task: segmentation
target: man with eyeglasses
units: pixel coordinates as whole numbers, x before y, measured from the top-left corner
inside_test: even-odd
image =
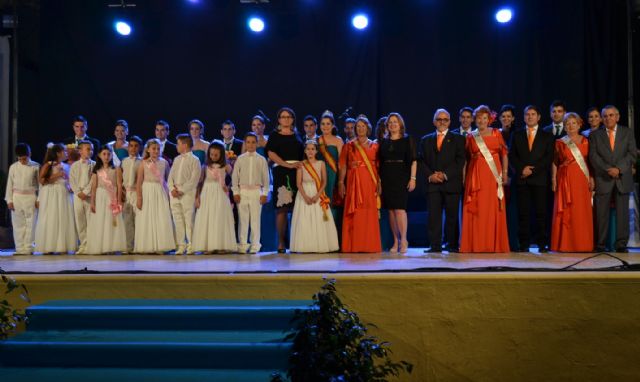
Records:
[[[595,251],[604,253],[606,237],[609,227],[610,205],[612,200],[615,200],[616,229],[615,248],[616,252],[623,253],[628,252],[627,246],[630,233],[629,220],[629,196],[633,188],[632,166],[636,161],[637,151],[634,133],[631,129],[617,124],[620,118],[619,111],[614,105],[608,105],[603,108],[601,113],[605,129],[597,129],[590,134],[589,144],[590,142],[589,159],[594,171],[595,183],[595,204],[597,231]]]
[[[420,156],[424,164],[424,170],[427,177],[428,223],[428,235],[431,245],[430,249],[424,251],[428,253],[438,253],[442,251],[443,237],[442,212],[445,211],[445,218],[444,237],[446,245],[444,249],[450,252],[458,252],[459,245],[458,234],[459,210],[461,195],[463,188],[463,169],[465,162],[465,138],[449,129],[451,121],[449,112],[442,108],[435,111],[433,122],[436,128],[435,132],[425,135],[422,139],[420,145]]]

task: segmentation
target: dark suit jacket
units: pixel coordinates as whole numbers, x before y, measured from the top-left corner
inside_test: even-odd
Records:
[[[447,179],[444,183],[431,183],[427,181],[427,192],[436,192],[441,191],[455,193],[461,193],[463,188],[462,177],[463,169],[465,162],[465,138],[449,130],[445,136],[442,145],[441,150],[437,152],[437,131],[426,135],[421,139],[420,148],[420,157],[424,164],[424,170],[427,178],[437,171],[445,172]]]
[[[162,157],[170,163],[168,164],[172,164],[174,158],[178,156],[177,148],[176,144],[172,142],[167,139],[165,142],[164,147],[162,154]]]
[[[632,165],[636,162],[637,151],[634,132],[626,126],[617,125],[614,147],[614,151],[611,150],[607,131],[604,127],[591,133],[589,139],[590,147],[589,154],[589,158],[595,177],[596,193],[608,193],[612,191],[614,184],[620,193],[630,193],[633,189]],[[615,167],[620,170],[620,177],[616,179],[611,178],[607,172],[607,168]]]
[[[461,135],[464,139],[467,136],[463,135],[462,129],[463,128],[459,127],[455,129],[450,129],[449,132],[452,132]],[[473,131],[473,127],[472,125],[471,131]]]
[[[560,138],[566,135],[566,133],[564,130],[564,124],[560,135],[555,135],[553,131],[553,123],[549,125],[548,125],[543,128],[543,131],[547,132],[554,136],[555,139]]]
[[[95,155],[100,149],[102,147],[100,146],[100,142],[98,139],[90,137],[88,135],[82,140],[90,141],[93,145],[93,149]],[[76,139],[75,136],[72,136],[65,139],[64,140],[64,145],[76,143]]]
[[[512,139],[511,148],[509,154],[509,163],[515,169],[514,179],[518,185],[529,185],[544,186],[549,185],[551,165],[553,161],[555,139],[552,134],[538,128],[531,151],[529,152],[527,131],[526,127],[512,133]],[[533,173],[527,178],[521,178],[522,172],[525,166],[534,166]]]
[[[234,152],[236,156],[240,156],[242,153],[242,151],[243,141],[239,139],[235,138],[234,138],[233,142],[231,145],[231,151],[233,151]],[[229,151],[228,150],[227,145],[225,142],[225,150]]]

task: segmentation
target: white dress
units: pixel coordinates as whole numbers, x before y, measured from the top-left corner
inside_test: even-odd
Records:
[[[85,253],[90,254],[99,254],[126,251],[126,237],[122,209],[115,215],[112,213],[111,206],[112,201],[121,204],[117,199],[117,187],[116,170],[111,168],[106,169],[103,168],[97,172],[97,186],[95,198],[95,206],[96,212],[92,216],[88,223],[87,232],[87,244]]]
[[[213,167],[206,167],[206,171],[204,183],[200,196],[200,206],[196,211],[192,240],[192,251],[199,252],[225,251],[234,252],[237,250],[237,245],[234,227],[234,220],[231,203],[228,194],[223,188],[225,184],[225,170],[214,163]]]
[[[320,253],[337,251],[339,247],[337,232],[331,211],[328,209],[326,215],[328,220],[324,220],[325,215],[319,201],[309,206],[304,200],[302,194],[298,192],[296,198],[292,218],[291,239],[290,248],[291,252],[305,252]],[[302,187],[307,195],[313,197],[317,192],[316,183],[304,167],[302,167]],[[319,177],[322,176],[321,168],[325,165],[323,161],[317,161],[312,165]]]
[[[75,224],[72,200],[73,195],[68,190],[68,183],[69,165],[63,164],[54,165],[51,170],[52,175],[65,172],[66,176],[62,178],[58,178],[55,182],[41,186],[39,193],[39,208],[38,219],[36,224],[35,241],[35,251],[45,253],[64,253],[77,250],[78,240],[75,228]]]
[[[175,248],[174,228],[169,203],[168,189],[166,187],[165,172],[168,162],[162,158],[160,158],[154,162],[150,160],[143,160],[140,165],[144,168],[144,177],[142,185],[142,209],[137,211],[135,218],[135,235],[134,252],[139,253],[149,253],[164,252],[176,249]]]

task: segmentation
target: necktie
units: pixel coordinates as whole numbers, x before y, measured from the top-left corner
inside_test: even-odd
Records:
[[[608,129],[607,131],[609,136],[609,140],[610,146],[612,151],[614,151],[615,142],[615,138],[614,131],[613,129]]]
[[[438,132],[437,139],[437,150],[440,152],[444,137],[444,133],[440,132]]]
[[[557,136],[561,135],[562,131],[562,125],[554,125],[555,133],[556,137]]]
[[[528,130],[528,143],[529,151],[533,150],[532,149],[533,144],[534,140],[534,129],[533,127],[529,127]]]

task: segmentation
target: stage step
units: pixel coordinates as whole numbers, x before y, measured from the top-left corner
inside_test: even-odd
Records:
[[[309,309],[311,301],[285,300],[63,300],[49,302],[28,308],[30,319],[26,332],[0,343],[0,375],[9,380],[32,381],[63,380],[120,381],[267,381],[272,372],[285,370],[292,344],[284,340],[285,333],[290,327],[292,317],[297,309]]]
[[[312,301],[302,300],[60,300],[45,303],[28,309],[29,319],[28,330],[102,329],[143,330],[286,330],[290,327],[290,321],[296,309],[307,309]]]
[[[84,382],[88,381],[95,382],[166,382],[211,382],[215,381],[234,382],[254,382],[261,381],[268,382],[274,370],[216,370],[204,369],[200,370],[186,369],[148,369],[126,368],[1,368],[2,378],[7,381],[70,382]]]

